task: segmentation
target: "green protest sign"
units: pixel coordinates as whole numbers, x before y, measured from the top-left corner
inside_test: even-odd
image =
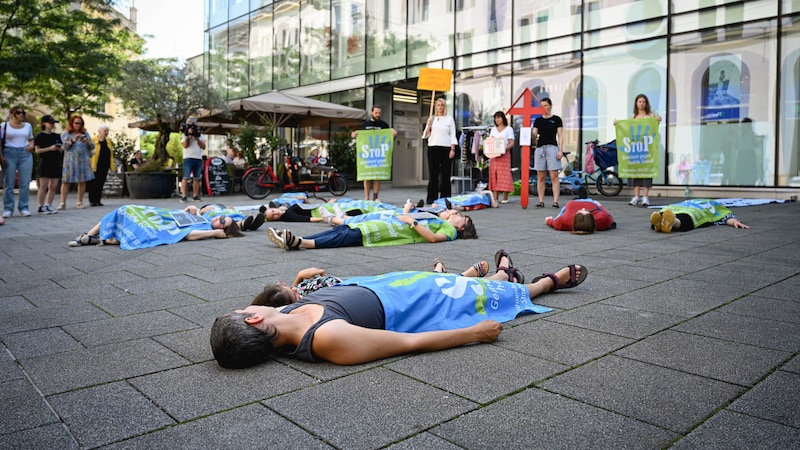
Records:
[[[380,130],[359,130],[357,135],[356,144],[357,181],[372,180],[391,180],[392,170],[392,158],[394,139],[392,129],[382,129]]]
[[[629,178],[655,178],[658,174],[659,143],[658,136],[658,118],[637,119],[618,120],[616,124],[616,139],[619,169],[619,176]]]

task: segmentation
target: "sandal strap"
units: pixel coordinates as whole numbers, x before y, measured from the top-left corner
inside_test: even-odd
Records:
[[[445,265],[438,257],[434,259],[433,264],[433,271],[436,272],[436,269],[437,265],[441,264],[443,269],[441,273],[447,273],[447,270]]]
[[[484,277],[488,272],[488,262],[482,260],[475,263],[474,263],[472,267],[476,269],[477,272],[479,277]]]

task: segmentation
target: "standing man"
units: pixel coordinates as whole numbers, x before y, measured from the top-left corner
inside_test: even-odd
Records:
[[[181,202],[187,202],[187,190],[188,180],[191,176],[193,180],[193,201],[200,201],[201,199],[199,195],[202,178],[203,163],[202,156],[206,146],[205,138],[200,132],[196,124],[197,118],[189,117],[183,129],[183,136],[181,141],[183,148],[183,175],[181,183]]]
[[[91,164],[96,178],[87,182],[87,188],[91,207],[104,206],[101,202],[102,190],[108,174],[109,170],[114,171],[115,165],[113,155],[113,143],[108,139],[109,129],[108,125],[103,124],[98,127],[98,132],[94,139],[95,151],[91,158]]]
[[[382,111],[382,106],[373,105],[371,112],[371,117],[367,120],[356,130],[351,133],[351,136],[354,140],[358,134],[358,130],[368,130],[391,129],[390,125],[381,119]],[[378,200],[380,187],[380,180],[365,180],[363,181],[365,200],[369,200],[370,185],[372,182],[373,190],[373,195],[372,200]],[[398,131],[392,129],[393,136],[396,137]]]

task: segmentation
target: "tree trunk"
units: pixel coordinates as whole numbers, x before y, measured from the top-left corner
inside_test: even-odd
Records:
[[[169,141],[171,132],[171,126],[167,123],[161,123],[159,127],[159,133],[155,143],[154,158],[155,158],[161,161],[166,161],[167,157],[167,145]]]

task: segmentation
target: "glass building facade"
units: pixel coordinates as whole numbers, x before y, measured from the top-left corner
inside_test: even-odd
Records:
[[[400,132],[398,154],[408,166],[396,167],[393,181],[399,184],[420,184],[426,172],[419,136],[429,111],[431,93],[415,90],[420,67],[452,69],[452,89],[444,95],[459,127],[489,125],[494,111],[506,111],[527,87],[538,98],[552,98],[553,112],[564,119],[564,149],[581,156],[585,142],[596,139],[602,143],[614,139],[613,120],[631,117],[635,95],[645,93],[660,117],[660,170],[654,184],[668,186],[699,185],[751,188],[800,188],[800,0],[698,1],[637,0],[206,0],[206,27],[204,65],[210,83],[232,100],[279,89],[359,108],[379,104],[384,107],[384,118]],[[296,142],[324,138],[330,129],[297,130]],[[514,116],[515,129],[519,130],[522,117]]]

